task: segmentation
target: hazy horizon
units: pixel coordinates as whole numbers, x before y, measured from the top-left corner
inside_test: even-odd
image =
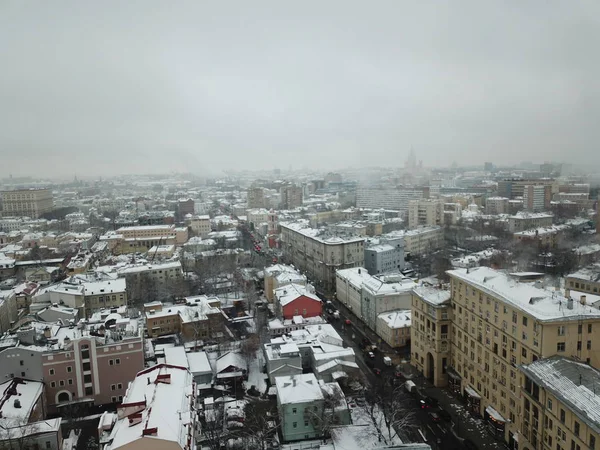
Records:
[[[425,166],[474,165],[487,161],[510,165],[525,161],[558,161],[600,167],[599,131],[600,107],[599,62],[594,50],[600,39],[600,4],[589,1],[570,3],[549,1],[539,4],[463,1],[446,4],[428,1],[410,2],[382,1],[372,4],[351,1],[287,3],[271,1],[219,3],[146,1],[64,2],[7,1],[0,3],[0,52],[3,62],[0,85],[1,154],[0,175],[61,177],[175,172],[210,173],[231,169],[313,168],[323,170],[367,166],[402,166],[412,146]]]

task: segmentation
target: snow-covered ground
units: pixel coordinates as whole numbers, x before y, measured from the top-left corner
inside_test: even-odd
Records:
[[[266,392],[267,384],[266,382],[267,376],[266,374],[262,373],[262,369],[264,362],[262,353],[260,349],[257,352],[256,356],[251,362],[249,366],[248,379],[245,383],[245,388],[248,389],[253,385],[255,386],[258,391],[262,394]]]

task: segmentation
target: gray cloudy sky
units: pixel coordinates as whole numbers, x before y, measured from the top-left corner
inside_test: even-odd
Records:
[[[371,1],[130,1],[44,1],[2,0],[0,10],[0,175],[70,175],[157,172],[169,170],[214,171],[230,166],[238,168],[310,167],[331,168],[371,165],[401,165],[412,144],[425,165],[493,161],[500,163],[554,160],[600,164],[600,56],[600,2],[594,1]]]

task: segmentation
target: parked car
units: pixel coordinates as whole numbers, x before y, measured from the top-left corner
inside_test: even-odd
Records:
[[[449,413],[440,407],[436,412],[444,421],[451,422],[452,420],[450,413]]]
[[[351,323],[352,323],[350,319],[346,319],[345,322],[346,325],[351,325]]]
[[[381,369],[374,367],[373,370],[374,374],[377,375],[381,375]]]
[[[439,422],[441,421],[441,417],[436,413],[438,412],[433,411],[429,411],[428,414],[432,421],[435,422]]]
[[[370,351],[367,354],[369,358],[374,359],[375,357],[374,353]]]

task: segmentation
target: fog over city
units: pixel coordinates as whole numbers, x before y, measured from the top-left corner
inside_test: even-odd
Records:
[[[593,1],[498,2],[354,1],[163,2],[146,0],[121,2],[63,1],[59,2],[5,1],[0,4],[0,107],[1,176],[87,176],[174,171],[219,174],[223,169],[332,168],[402,165],[412,146],[425,166],[478,165],[490,160],[506,166],[524,161],[552,161],[591,165],[600,164],[599,132],[600,98],[598,43],[600,39],[600,3]]]

